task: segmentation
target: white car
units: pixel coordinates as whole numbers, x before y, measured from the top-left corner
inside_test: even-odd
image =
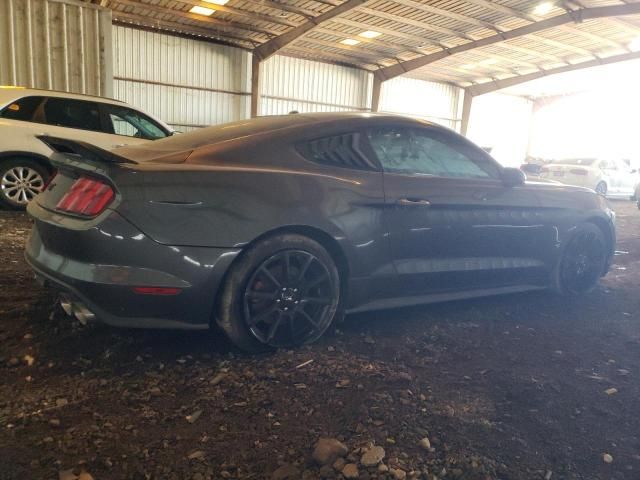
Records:
[[[633,169],[625,160],[601,160],[594,158],[576,158],[551,162],[542,167],[540,171],[540,178],[554,180],[566,184],[590,188],[607,197],[632,198],[640,180],[637,170]]]
[[[166,124],[119,101],[91,96],[44,90],[27,89],[18,87],[0,87],[0,202],[14,208],[24,208],[28,202],[44,188],[54,169],[47,159],[53,151],[36,137],[44,135],[84,141],[108,150],[127,145],[133,145],[170,136],[175,132]]]

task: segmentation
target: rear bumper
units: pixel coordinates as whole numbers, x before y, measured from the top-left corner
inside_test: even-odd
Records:
[[[63,293],[73,301],[82,304],[95,315],[97,320],[118,327],[204,329],[209,327],[218,289],[230,264],[239,252],[235,249],[165,246],[154,242],[115,212],[109,212],[99,223],[88,228],[73,228],[60,224],[66,220],[37,206],[30,206],[29,211],[36,220],[25,249],[25,258],[38,277],[46,284]],[[172,295],[152,295],[136,293],[135,287],[158,287],[179,289],[179,293]]]

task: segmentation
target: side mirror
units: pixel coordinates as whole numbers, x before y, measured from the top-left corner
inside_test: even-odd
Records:
[[[526,179],[526,175],[519,169],[515,168],[504,168],[501,175],[504,185],[511,187],[522,185],[524,184]]]

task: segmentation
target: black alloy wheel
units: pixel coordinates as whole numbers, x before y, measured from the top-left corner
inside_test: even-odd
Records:
[[[245,321],[250,331],[259,342],[274,347],[285,347],[313,342],[321,336],[330,324],[337,304],[336,288],[326,265],[311,253],[300,250],[282,250],[260,264],[248,281],[245,291],[243,309]]]
[[[289,348],[317,341],[329,327],[340,311],[342,279],[333,258],[323,246],[314,240],[300,234],[286,233],[268,237],[257,242],[245,251],[231,268],[217,302],[215,321],[235,345],[246,351],[255,352],[279,348]]]
[[[603,233],[596,225],[586,224],[577,228],[566,247],[560,264],[559,277],[563,292],[576,295],[586,293],[594,288],[604,271],[606,260],[606,243]]]

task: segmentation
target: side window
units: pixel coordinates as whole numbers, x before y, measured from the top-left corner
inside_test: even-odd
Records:
[[[347,133],[345,134],[322,138],[298,145],[298,150],[304,157],[313,162],[329,166],[361,170],[378,170],[378,166],[361,151],[362,134],[358,133]]]
[[[113,134],[146,139],[153,140],[167,137],[167,132],[154,121],[145,115],[132,109],[115,105],[105,104],[101,105],[113,129]]]
[[[599,165],[601,169],[610,170],[617,170],[617,166],[614,161],[608,160],[602,160]]]
[[[33,116],[43,99],[41,96],[32,96],[19,99],[5,107],[0,113],[0,117],[14,120],[27,121],[33,121]]]
[[[499,178],[499,168],[485,153],[452,135],[448,135],[437,131],[427,131],[418,129],[400,128],[384,128],[375,130],[369,132],[370,143],[385,171],[396,173],[416,174],[455,178]]]
[[[44,107],[45,123],[58,126],[85,130],[98,131],[102,131],[98,104],[93,102],[71,99],[51,97],[47,99],[46,103]]]

